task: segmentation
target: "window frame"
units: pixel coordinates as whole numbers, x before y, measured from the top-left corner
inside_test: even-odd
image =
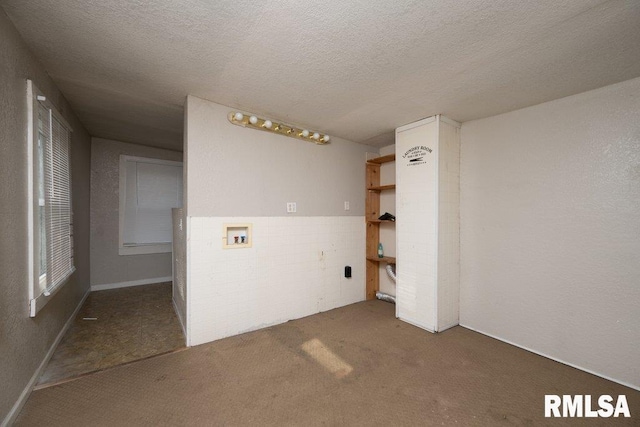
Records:
[[[184,163],[181,161],[176,161],[128,155],[121,154],[119,161],[119,227],[118,234],[119,238],[118,245],[118,253],[122,256],[149,254],[172,253],[172,242],[151,244],[124,245],[124,235],[126,196],[127,179],[126,172],[126,161],[132,161],[163,165],[176,166],[182,167],[184,172]]]
[[[76,270],[73,264],[65,279],[50,289],[46,289],[46,272],[41,274],[40,270],[41,256],[40,225],[39,210],[43,203],[39,193],[40,173],[38,142],[38,110],[40,105],[49,110],[53,116],[70,134],[74,131],[67,121],[41,91],[35,86],[31,80],[27,78],[27,152],[28,228],[27,232],[28,238],[28,278],[29,316],[34,317],[57,293],[60,289],[66,285]],[[70,177],[69,186],[69,199],[73,200],[72,181]],[[71,171],[71,143],[69,149],[69,168]],[[73,208],[71,204],[70,213],[73,217]],[[73,231],[69,236],[73,240]],[[72,242],[71,247],[72,254],[74,246]]]

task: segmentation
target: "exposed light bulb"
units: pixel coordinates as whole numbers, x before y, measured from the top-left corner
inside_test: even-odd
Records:
[[[272,120],[261,118],[253,114],[247,114],[237,111],[230,111],[227,116],[227,119],[233,124],[244,127],[262,128],[269,131],[283,135],[304,139],[308,141],[310,140],[316,144],[326,144],[330,139],[329,135],[324,135],[318,132],[311,131],[307,129],[302,129],[283,123],[273,122]]]

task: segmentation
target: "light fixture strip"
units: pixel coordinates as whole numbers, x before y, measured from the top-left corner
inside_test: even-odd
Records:
[[[300,129],[290,125],[261,118],[254,115],[249,115],[239,112],[229,112],[228,119],[231,123],[236,125],[274,133],[299,139],[321,145],[328,143],[330,139],[329,135],[322,134],[304,129]]]

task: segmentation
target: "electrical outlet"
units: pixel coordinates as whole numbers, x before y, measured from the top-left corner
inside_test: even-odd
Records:
[[[297,209],[296,204],[296,202],[287,202],[287,213],[296,213]]]
[[[344,204],[344,210],[346,211],[350,210],[350,205],[349,201],[345,201]]]

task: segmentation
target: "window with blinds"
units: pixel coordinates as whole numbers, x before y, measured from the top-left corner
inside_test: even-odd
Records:
[[[120,240],[119,255],[127,255],[171,252],[172,234],[172,216],[171,209],[182,207],[183,176],[182,162],[168,161],[164,160],[122,155],[120,159]]]
[[[29,130],[29,176],[30,202],[29,206],[30,226],[30,315],[34,316],[69,278],[75,272],[73,253],[73,233],[70,153],[71,147],[71,128],[64,119],[37,89],[28,80]]]

